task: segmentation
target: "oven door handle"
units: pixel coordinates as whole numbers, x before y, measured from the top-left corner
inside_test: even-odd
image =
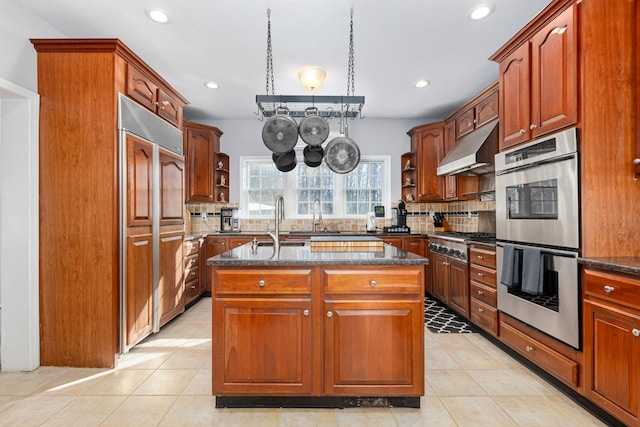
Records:
[[[571,258],[577,258],[578,254],[577,253],[569,252],[564,252],[554,251],[549,249],[543,248],[541,248],[541,253],[543,254],[560,257]],[[526,245],[520,245],[514,244],[515,248],[518,249],[524,249],[522,248]],[[504,244],[498,243],[496,243],[496,246],[503,248],[504,248]],[[530,244],[529,247],[531,247]]]
[[[575,152],[559,156],[534,162],[528,163],[524,165],[516,166],[509,168],[500,169],[495,172],[496,175],[502,175],[516,172],[522,170],[528,169],[542,165],[550,163],[560,162],[566,160],[574,158],[577,156]]]

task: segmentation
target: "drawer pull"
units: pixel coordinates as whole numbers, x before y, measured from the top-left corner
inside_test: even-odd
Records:
[[[371,280],[370,283],[371,287],[375,287],[377,284],[378,283],[374,280]]]
[[[310,310],[306,309],[303,311],[303,315],[305,316],[309,316],[309,311]]]
[[[259,286],[262,287],[266,286],[265,285],[265,281],[264,280],[260,280],[259,282]]]
[[[610,294],[608,293],[612,293],[615,289],[614,287],[609,285],[605,285],[604,288],[605,293]]]
[[[526,130],[524,129],[522,129],[518,132],[522,135],[524,135],[526,132]]]
[[[484,259],[484,256],[480,255],[477,255],[477,258],[480,259]]]
[[[484,311],[484,309],[482,308],[478,308],[478,312],[483,313]]]
[[[191,289],[195,289],[197,287],[195,285],[191,285]]]
[[[480,272],[479,273],[478,271],[477,276],[482,277],[484,276],[484,274]]]
[[[640,330],[636,328],[635,327],[632,331],[632,334],[636,337],[640,336]]]
[[[484,295],[484,291],[478,290],[477,293],[477,295],[481,296]]]
[[[333,316],[333,313],[330,311],[327,312],[327,317],[330,318]]]
[[[526,352],[530,352],[533,351],[533,347],[529,346],[526,346],[525,348]]]

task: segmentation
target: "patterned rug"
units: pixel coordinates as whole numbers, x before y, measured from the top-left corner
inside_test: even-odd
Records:
[[[438,301],[432,298],[426,297],[424,307],[424,318],[425,326],[433,333],[474,333],[478,331],[475,328],[465,320],[457,315],[452,311]]]

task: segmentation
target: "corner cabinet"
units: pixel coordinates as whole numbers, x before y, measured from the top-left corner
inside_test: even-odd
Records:
[[[614,274],[586,268],[583,272],[584,294],[583,316],[584,333],[585,396],[631,427],[640,425],[640,277]]]
[[[412,128],[408,133],[411,139],[411,151],[415,153],[416,173],[416,197],[415,202],[442,201],[444,197],[445,178],[437,176],[437,167],[444,157],[445,153],[444,128],[444,122],[441,121]]]
[[[184,120],[184,148],[186,167],[186,193],[185,198],[187,202],[213,202],[218,201],[216,187],[216,180],[220,178],[217,173],[218,163],[217,154],[220,149],[220,137],[224,133],[217,128]]]
[[[215,183],[214,200],[221,203],[229,202],[229,157],[227,154],[218,152],[215,157],[215,166],[214,181]]]
[[[499,63],[500,101],[500,150],[523,143],[576,123],[578,116],[578,31],[576,27],[579,4],[574,4],[547,22],[537,23],[543,27],[525,40],[515,39],[514,44],[508,44],[490,58]]]
[[[407,202],[415,202],[417,197],[416,186],[417,177],[416,160],[416,152],[408,152],[401,155],[401,194],[403,199]]]

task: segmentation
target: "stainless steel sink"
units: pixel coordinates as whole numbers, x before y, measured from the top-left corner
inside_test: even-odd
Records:
[[[303,246],[305,245],[305,241],[281,241],[280,244],[281,247],[288,246]],[[262,242],[258,242],[258,246],[273,246],[273,242],[271,241],[260,241]]]

